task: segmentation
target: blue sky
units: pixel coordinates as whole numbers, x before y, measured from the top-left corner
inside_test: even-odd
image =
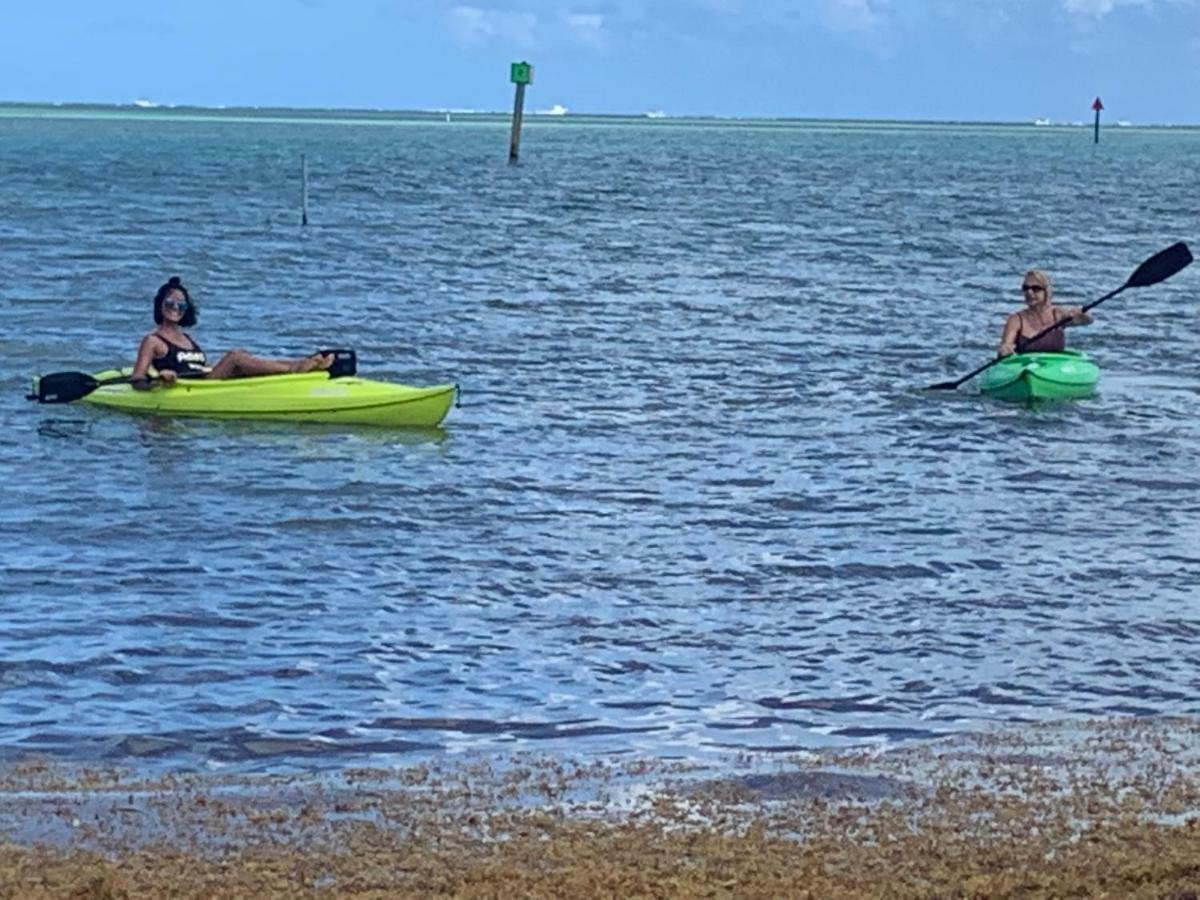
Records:
[[[1090,103],[1097,93],[1106,105],[1105,122],[1200,123],[1200,0],[579,0],[578,4],[539,0],[236,0],[13,0],[0,15],[0,101],[131,102],[139,97],[163,104],[506,110],[511,106],[508,62],[526,58],[537,67],[527,110],[564,106],[572,112],[695,115],[934,119],[1091,121]]]

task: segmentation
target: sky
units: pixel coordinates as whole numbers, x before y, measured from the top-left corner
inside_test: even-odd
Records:
[[[527,0],[6,0],[0,8],[0,101],[129,103],[140,99],[162,104],[413,110],[448,109],[511,110],[510,62],[526,59],[536,68],[525,102],[529,113],[562,107],[573,113],[594,113],[934,120],[1092,122],[1092,99],[1102,97],[1105,121],[1141,124],[1200,124],[1200,0]]]

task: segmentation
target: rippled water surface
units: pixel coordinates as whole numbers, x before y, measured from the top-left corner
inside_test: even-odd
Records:
[[[1069,334],[1104,370],[1095,399],[1033,409],[922,389],[987,361],[1027,266],[1048,267],[1063,301],[1088,302],[1121,285],[1140,261],[1178,239],[1197,244],[1200,131],[1113,129],[1096,148],[1087,129],[531,123],[519,167],[506,166],[507,126],[483,123],[364,124],[0,117],[0,757],[47,753],[89,760],[146,757],[172,765],[342,765],[463,749],[697,756],[732,749],[779,749],[939,735],[1005,722],[1119,713],[1200,713],[1200,266],[1097,307],[1097,324]],[[206,349],[298,354],[329,344],[357,347],[363,375],[418,384],[458,380],[464,395],[440,431],[411,432],[139,418],[77,406],[33,406],[22,398],[31,374],[131,362],[156,286],[177,272],[202,304],[196,336]],[[300,154],[309,157],[311,225],[299,228]]]

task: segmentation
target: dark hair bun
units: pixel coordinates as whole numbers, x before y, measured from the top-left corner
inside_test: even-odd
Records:
[[[182,283],[179,276],[171,276],[167,283],[169,287],[174,288],[181,287]]]

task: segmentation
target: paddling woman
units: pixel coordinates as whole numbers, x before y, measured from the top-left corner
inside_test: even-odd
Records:
[[[180,278],[175,275],[159,288],[154,298],[153,315],[156,328],[144,336],[139,346],[130,382],[135,388],[145,390],[152,386],[148,374],[149,367],[155,368],[164,384],[173,384],[180,375],[213,379],[228,379],[259,375],[294,373],[328,369],[333,361],[333,355],[315,355],[294,360],[262,359],[240,349],[229,351],[212,367],[208,367],[206,355],[200,347],[183,329],[197,324],[197,310]]]
[[[1027,308],[1008,316],[1003,329],[997,356],[1006,356],[1014,352],[1061,352],[1065,346],[1064,328],[1069,325],[1087,325],[1093,321],[1092,316],[1078,307],[1055,307],[1051,301],[1052,287],[1048,274],[1041,270],[1034,269],[1025,273],[1021,289]],[[1036,335],[1060,321],[1062,326],[1042,336],[1035,341],[1029,341]]]

